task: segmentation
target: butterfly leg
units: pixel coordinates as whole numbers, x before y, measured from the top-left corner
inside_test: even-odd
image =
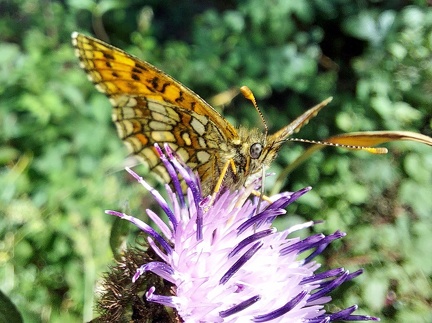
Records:
[[[231,167],[232,170],[235,175],[236,171],[235,164],[233,159],[229,159],[224,165],[222,169],[213,191],[212,198],[212,200],[214,200],[216,196],[216,195],[220,190],[222,186],[223,181],[227,172],[229,167]]]
[[[262,192],[255,190],[253,190],[252,193],[254,195],[261,198],[264,201],[269,202],[267,203],[271,204],[274,202],[266,195],[262,194]]]
[[[216,195],[220,190],[222,186],[223,181],[228,170],[230,166],[234,174],[236,174],[236,170],[234,161],[233,159],[229,159],[224,165],[222,169],[213,191],[212,198],[211,196],[211,201],[214,201]],[[253,189],[252,194],[259,197],[263,200],[269,203],[273,203],[269,197],[263,194],[263,191],[261,192]]]

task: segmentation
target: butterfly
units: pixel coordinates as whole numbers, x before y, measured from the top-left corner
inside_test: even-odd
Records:
[[[170,178],[154,148],[154,144],[168,144],[183,160],[191,168],[198,173],[201,181],[203,196],[208,195],[223,186],[233,190],[240,188],[248,181],[261,174],[261,170],[267,168],[276,157],[282,145],[290,135],[296,132],[321,110],[332,98],[326,100],[308,110],[289,124],[270,136],[266,131],[242,127],[236,128],[199,96],[176,80],[152,65],[98,39],[75,32],[72,35],[72,43],[81,66],[99,91],[107,95],[113,107],[112,118],[119,136],[124,142],[132,154],[138,157],[156,174],[165,182],[169,182]],[[242,93],[252,101],[257,109],[256,103],[250,91],[245,86]]]

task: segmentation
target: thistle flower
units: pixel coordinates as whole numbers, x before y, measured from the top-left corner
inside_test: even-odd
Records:
[[[379,321],[375,317],[351,314],[357,309],[355,305],[336,313],[327,313],[323,306],[332,300],[328,294],[343,283],[361,274],[361,270],[351,273],[342,268],[316,273],[321,265],[312,260],[333,241],[346,235],[339,231],[329,235],[315,234],[303,239],[296,237],[288,238],[292,232],[313,226],[314,222],[299,224],[279,232],[271,225],[275,218],[286,213],[285,208],[312,188],[308,187],[295,192],[285,192],[272,197],[270,203],[257,197],[249,199],[253,186],[233,192],[226,190],[213,199],[201,196],[199,180],[193,172],[174,156],[169,146],[165,146],[165,155],[159,147],[155,146],[172,180],[174,190],[167,185],[169,203],[132,170],[126,170],[152,194],[170,220],[167,224],[154,212],[147,210],[148,217],[159,227],[160,233],[138,218],[115,211],[105,212],[132,222],[147,235],[149,244],[162,261],[150,261],[139,267],[132,280],[136,283],[140,276],[147,272],[152,272],[174,285],[171,295],[160,295],[155,287],[149,288],[144,296],[146,300],[174,308],[184,322],[327,322],[339,320],[354,321]],[[179,176],[184,180],[188,188],[186,198],[182,192]],[[300,255],[310,252],[307,257]]]

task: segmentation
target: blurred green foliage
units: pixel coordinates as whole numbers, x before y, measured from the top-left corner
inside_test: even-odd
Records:
[[[0,288],[13,302],[27,322],[75,322],[92,319],[99,278],[113,259],[108,243],[113,219],[103,213],[104,209],[125,209],[138,216],[151,202],[145,192],[122,171],[127,153],[110,122],[110,106],[105,97],[97,92],[79,68],[70,43],[70,32],[77,30],[96,36],[153,63],[207,99],[230,88],[248,85],[253,91],[271,129],[278,129],[324,98],[334,96],[333,102],[301,132],[301,138],[322,139],[338,133],[373,130],[408,130],[431,135],[432,95],[432,10],[425,1],[356,1],[340,0],[262,1],[254,0],[221,2],[89,0],[49,1],[9,0],[0,4]],[[356,303],[360,306],[359,312],[381,317],[383,322],[431,322],[432,284],[432,213],[432,149],[421,144],[402,142],[388,145],[390,153],[384,156],[329,148],[318,153],[287,179],[286,189],[291,190],[312,184],[315,189],[288,210],[291,216],[280,221],[281,226],[304,219],[325,219],[313,229],[329,233],[337,229],[346,231],[348,236],[328,249],[322,260],[329,267],[342,266],[355,270],[363,266],[366,272],[334,296],[330,311]],[[225,116],[236,125],[262,126],[257,115],[247,100],[238,97],[222,109]],[[299,143],[283,149],[272,170],[278,173],[305,149]]]

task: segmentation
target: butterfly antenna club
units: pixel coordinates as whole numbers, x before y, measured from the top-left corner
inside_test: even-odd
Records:
[[[256,100],[251,90],[246,86],[242,86],[240,89],[240,90],[244,97],[250,101],[251,101],[259,115],[264,126],[265,134],[265,138],[267,137],[268,131],[268,127],[264,117],[256,102]]]

